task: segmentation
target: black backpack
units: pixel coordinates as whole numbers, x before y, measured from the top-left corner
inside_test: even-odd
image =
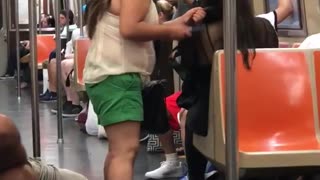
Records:
[[[173,68],[178,74],[182,80],[185,80],[187,73],[194,67],[200,66],[204,63],[199,61],[199,53],[201,53],[197,47],[202,47],[203,45],[207,46],[208,45],[215,49],[210,41],[209,44],[205,44],[199,41],[201,33],[204,30],[208,32],[208,23],[219,21],[222,19],[222,12],[219,4],[212,4],[212,6],[208,6],[204,7],[207,13],[206,17],[203,22],[203,24],[192,27],[192,37],[184,39],[179,41],[177,46],[173,49],[170,58],[169,56],[170,63]],[[195,0],[193,6],[195,7],[199,6],[203,6],[203,0]],[[210,40],[209,34],[207,34]]]

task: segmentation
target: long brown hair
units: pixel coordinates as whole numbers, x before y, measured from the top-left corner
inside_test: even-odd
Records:
[[[87,29],[89,38],[92,39],[96,30],[96,27],[98,22],[103,16],[103,15],[110,5],[111,1],[112,0],[90,0],[88,3],[85,18],[85,22],[87,25]]]
[[[250,69],[250,65],[249,52],[252,51],[255,57],[255,48],[257,48],[258,43],[256,43],[258,39],[255,36],[257,33],[255,21],[255,17],[253,11],[250,1],[251,0],[236,0],[237,4],[237,38],[238,48],[242,54],[243,56],[243,60],[244,66],[248,69]],[[223,0],[217,0],[215,1],[211,0],[207,0],[205,5],[207,6],[211,6],[213,8],[212,12],[208,12],[206,18],[206,22],[223,20]],[[263,47],[266,48],[268,47]]]

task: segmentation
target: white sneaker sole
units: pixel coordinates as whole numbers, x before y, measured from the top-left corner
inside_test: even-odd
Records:
[[[212,171],[208,173],[205,173],[205,179],[207,179],[213,175],[217,173],[217,171]]]
[[[78,114],[62,114],[63,117],[68,118],[74,118],[78,116]]]
[[[180,174],[182,175],[177,174],[175,175],[161,176],[155,176],[149,175],[145,175],[146,178],[155,179],[162,179],[175,178],[179,178],[184,177],[185,174]]]
[[[178,170],[178,172],[172,173],[168,173],[168,175],[154,175],[146,173],[145,176],[147,178],[156,179],[160,179],[175,178],[183,178],[185,175],[186,177],[187,171],[185,168],[180,169],[182,170]]]
[[[57,110],[55,109],[51,109],[51,113],[56,114],[57,114]]]

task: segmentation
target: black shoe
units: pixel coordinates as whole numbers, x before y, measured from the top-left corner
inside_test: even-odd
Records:
[[[63,112],[62,116],[67,118],[76,117],[82,110],[82,106],[78,105],[73,105],[72,103],[72,105],[67,107],[67,108],[63,110]]]
[[[39,98],[40,97],[41,98],[48,95],[49,93],[50,95],[50,91],[48,89],[44,92],[46,93],[40,94]]]
[[[0,80],[2,80],[13,79],[14,77],[14,75],[4,74],[6,75],[0,76]]]
[[[45,95],[46,96],[40,97],[40,101],[43,102],[49,102],[56,101],[57,100],[57,96],[56,93],[54,93],[50,92]]]
[[[63,105],[63,111],[71,106],[72,106],[72,102],[70,101],[65,101],[65,103]],[[55,105],[55,107],[51,109],[51,111],[53,114],[57,114],[57,108],[58,110],[57,105]]]

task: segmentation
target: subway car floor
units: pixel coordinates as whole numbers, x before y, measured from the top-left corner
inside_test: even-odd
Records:
[[[64,144],[61,145],[57,144],[57,120],[56,115],[51,114],[50,109],[56,104],[52,103],[40,103],[39,105],[41,144],[41,158],[49,164],[52,164],[58,167],[72,170],[80,173],[86,176],[90,180],[103,180],[103,163],[107,150],[108,144],[106,140],[100,140],[96,137],[91,137],[81,132],[76,122],[72,119],[63,119],[64,140]],[[31,91],[30,88],[22,91],[22,95],[20,103],[18,102],[16,94],[16,80],[0,80],[0,95],[1,99],[0,104],[0,113],[8,116],[12,118],[20,131],[23,143],[29,156],[33,156],[32,145]],[[138,156],[135,163],[134,176],[134,180],[142,180],[146,179],[144,175],[146,171],[159,167],[160,163],[163,159],[163,154],[150,154],[146,152],[146,144],[141,144]]]

